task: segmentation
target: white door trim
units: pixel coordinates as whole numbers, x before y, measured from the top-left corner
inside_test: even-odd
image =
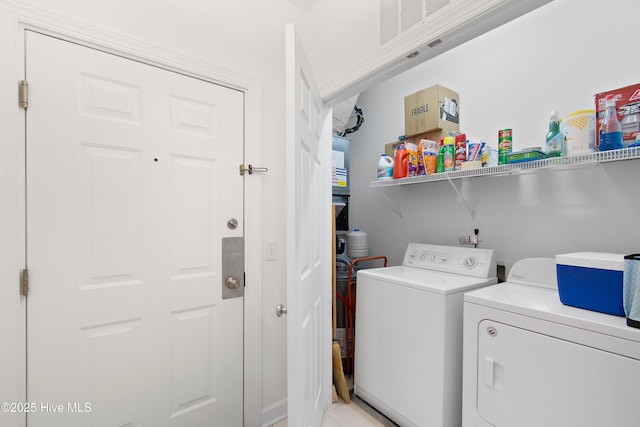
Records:
[[[0,148],[0,154],[8,154],[1,161],[8,179],[0,186],[0,194],[3,198],[0,213],[8,215],[8,221],[0,226],[0,236],[16,236],[0,249],[0,256],[7,254],[7,263],[1,262],[0,277],[9,279],[5,284],[15,283],[15,287],[0,289],[1,300],[11,305],[3,317],[4,328],[0,332],[0,338],[9,348],[17,350],[1,356],[19,373],[6,384],[9,390],[1,396],[3,401],[26,402],[26,342],[25,338],[26,300],[18,294],[18,273],[25,265],[25,181],[25,159],[24,150],[25,132],[24,113],[18,109],[17,82],[25,77],[24,54],[24,31],[31,30],[178,73],[242,91],[245,97],[245,153],[244,160],[246,164],[262,165],[261,122],[261,83],[259,79],[245,75],[134,40],[47,12],[8,1],[0,1],[0,26],[2,33],[0,48],[6,60],[6,68],[0,66],[0,111],[4,123],[12,123],[16,126],[0,126],[0,139],[7,146]],[[245,265],[246,283],[244,307],[244,417],[246,426],[261,426],[260,415],[262,411],[261,372],[262,263],[260,250],[262,234],[260,217],[256,215],[245,215]],[[245,212],[259,212],[262,190],[260,174],[245,179],[244,206]],[[12,426],[24,426],[25,418],[19,415],[11,418]]]

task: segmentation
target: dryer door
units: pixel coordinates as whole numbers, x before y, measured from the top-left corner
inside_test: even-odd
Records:
[[[609,352],[489,320],[479,322],[477,398],[478,411],[482,418],[493,426],[546,427],[558,427],[577,426],[583,427],[622,426],[637,427],[640,417],[637,399],[637,387],[640,383],[640,361]]]

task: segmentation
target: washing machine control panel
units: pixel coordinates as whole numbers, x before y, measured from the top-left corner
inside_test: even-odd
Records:
[[[406,249],[403,265],[413,267],[483,278],[495,277],[496,273],[496,263],[494,250],[490,249],[455,247],[425,244],[410,243]]]

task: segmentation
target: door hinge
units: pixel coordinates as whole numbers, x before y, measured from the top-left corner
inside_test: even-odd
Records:
[[[27,268],[25,268],[21,271],[20,278],[20,295],[25,297],[28,296],[29,288],[29,273]]]
[[[264,167],[253,167],[250,163],[246,169],[244,165],[245,164],[240,164],[239,167],[239,171],[241,176],[243,176],[247,171],[249,175],[250,175],[254,173],[255,172],[262,172],[264,173],[268,172],[268,168]]]
[[[28,85],[27,81],[23,80],[19,82],[19,104],[20,108],[22,108],[26,110],[28,107]]]

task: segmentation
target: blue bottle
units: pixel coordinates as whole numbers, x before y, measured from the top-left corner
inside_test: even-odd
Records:
[[[600,139],[599,150],[602,151],[618,149],[623,148],[622,129],[620,121],[618,120],[616,108],[616,102],[613,95],[607,95],[605,99],[605,111],[600,130]]]

